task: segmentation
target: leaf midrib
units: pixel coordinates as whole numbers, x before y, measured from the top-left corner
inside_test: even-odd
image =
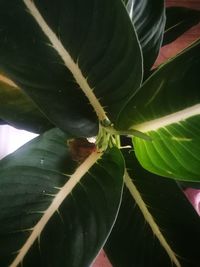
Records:
[[[131,195],[135,201],[143,215],[146,221],[149,225],[151,228],[153,233],[157,238],[164,249],[173,263],[174,263],[176,267],[181,267],[181,265],[176,255],[162,233],[161,232],[153,217],[149,211],[144,201],[143,200],[141,195],[132,181],[127,171],[125,171],[124,181]]]
[[[34,1],[28,0],[22,0],[26,6],[29,12],[33,17],[40,27],[42,31],[46,36],[49,40],[51,45],[56,51],[59,55],[67,68],[69,69],[76,81],[80,88],[86,96],[94,109],[99,120],[101,121],[108,120],[106,113],[104,109],[99,101],[95,95],[93,91],[95,91],[90,86],[86,78],[79,67],[78,62],[75,62],[69,53],[53,31],[46,22],[44,18],[42,16],[34,3]]]
[[[196,104],[196,105],[191,106],[173,113],[148,121],[129,127],[134,129],[145,133],[146,132],[155,131],[161,128],[166,127],[174,123],[179,123],[182,121],[184,121],[194,116],[200,115],[200,104]]]
[[[76,170],[70,177],[70,178],[65,184],[62,188],[60,188],[58,193],[55,196],[52,202],[45,212],[44,210],[43,215],[39,221],[37,223],[31,230],[32,231],[29,237],[23,245],[16,257],[10,265],[9,267],[17,267],[23,260],[35,241],[40,238],[40,236],[44,228],[47,224],[50,219],[59,208],[62,203],[84,176],[93,165],[101,158],[102,154],[97,151],[92,153]]]
[[[1,74],[0,75],[0,82],[1,82],[9,86],[16,88],[18,88],[18,86],[11,80],[7,77]]]

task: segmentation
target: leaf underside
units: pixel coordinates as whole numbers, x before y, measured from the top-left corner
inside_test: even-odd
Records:
[[[166,8],[166,23],[164,36],[162,46],[166,45],[174,41],[175,40],[185,32],[200,22],[200,11],[182,7],[168,7],[170,8]]]
[[[0,166],[0,242],[0,267],[7,267],[13,261],[29,238],[35,233],[37,238],[26,254],[22,262],[24,267],[29,266],[51,266],[88,267],[96,256],[105,241],[111,229],[117,213],[121,195],[123,180],[123,158],[116,148],[105,153],[103,157],[89,169],[77,184],[67,196],[46,224],[41,234],[37,236],[36,226],[47,213],[47,209],[51,204],[58,194],[62,191],[62,187],[70,180],[77,167],[77,162],[73,161],[67,143],[69,136],[57,129],[53,129],[25,145],[16,152],[1,161]]]

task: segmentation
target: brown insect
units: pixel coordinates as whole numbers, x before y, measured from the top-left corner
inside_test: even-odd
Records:
[[[80,163],[82,163],[91,153],[96,151],[97,149],[95,144],[94,143],[90,143],[87,139],[83,138],[76,138],[78,139],[73,139],[68,141],[69,148],[71,153],[72,159]]]

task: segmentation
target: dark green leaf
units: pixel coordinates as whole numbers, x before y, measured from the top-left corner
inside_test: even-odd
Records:
[[[6,122],[1,119],[0,120],[0,125],[4,125],[8,123]]]
[[[96,115],[103,120],[106,111],[108,118],[114,123],[117,115],[134,90],[139,87],[142,77],[142,66],[141,53],[137,38],[124,6],[121,0],[86,0],[50,1],[46,0],[40,1],[22,0],[4,1],[0,1],[0,67],[20,88],[24,89],[51,120],[62,129],[73,134],[89,136],[97,134],[98,124]],[[99,111],[104,106],[105,112]],[[40,17],[40,22],[35,21]]]
[[[187,8],[181,7],[171,7],[166,9],[166,24],[164,36],[162,45],[165,45],[170,43],[176,39],[185,32],[189,29],[195,25],[200,22],[200,10],[195,10]]]
[[[160,175],[188,181],[200,181],[200,111],[200,95],[199,91],[200,79],[199,71],[200,67],[200,40],[177,57],[169,61],[154,73],[144,84],[138,92],[131,99],[119,118],[119,124],[124,130],[128,128],[138,130],[149,135],[153,141],[148,142],[138,138],[134,138],[134,146],[136,154],[143,167],[150,171]]]
[[[165,25],[165,15],[164,0],[130,0],[126,2],[127,10],[134,25],[137,32],[140,43],[142,48],[144,61],[144,68],[145,76],[150,70],[158,55],[162,42]]]
[[[198,267],[200,263],[199,247],[200,239],[200,219],[197,214],[180,189],[177,185],[175,181],[167,179],[163,179],[142,169],[136,159],[133,160],[134,155],[126,154],[127,167],[129,170],[129,174],[140,193],[154,219],[157,223],[161,231],[177,255],[182,267]],[[106,252],[114,267],[122,267],[126,266],[133,267],[172,267],[172,263],[165,251],[152,231],[126,187],[123,194],[123,199],[118,218],[111,234],[106,244]]]
[[[200,189],[200,183],[198,182],[191,182],[177,181],[177,182],[180,186],[182,189],[192,188],[195,189]]]
[[[17,266],[17,263],[10,265],[17,256],[21,259],[23,253],[28,245],[28,239],[32,245],[25,255],[23,262],[23,267],[42,267],[46,266],[57,267],[88,267],[102,246],[110,231],[116,216],[121,197],[124,168],[123,158],[117,149],[112,149],[100,158],[101,154],[95,152],[88,158],[77,168],[77,163],[72,160],[71,153],[67,144],[69,136],[56,129],[53,129],[22,147],[18,151],[1,161],[0,166],[0,248],[0,267]],[[74,182],[74,187],[69,185]],[[48,217],[52,211],[52,217]],[[44,226],[43,232],[41,227]]]
[[[30,98],[25,95],[21,90],[21,89],[13,85],[9,84],[4,81],[0,78],[0,118],[4,120],[4,123],[7,123],[15,127],[20,129],[24,129],[32,132],[39,133],[43,132],[48,129],[54,127],[43,114],[39,110],[36,105],[32,102]]]
[[[126,6],[129,1],[130,0],[128,0],[122,0],[122,1]]]

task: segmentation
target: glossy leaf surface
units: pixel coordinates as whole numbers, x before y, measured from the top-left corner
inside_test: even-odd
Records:
[[[134,157],[132,153],[126,155],[126,160],[128,171],[148,208],[154,219],[158,225],[162,233],[176,254],[179,261],[182,267],[198,267],[200,260],[199,250],[200,234],[200,219],[196,212],[188,201],[183,193],[177,185],[175,181],[167,179],[162,179],[159,176],[149,173],[142,168]],[[124,187],[123,199],[119,215],[110,237],[105,247],[110,260],[114,267],[122,267],[126,266],[135,267],[171,267],[172,263],[170,259],[149,226],[135,202],[128,189]]]
[[[162,45],[165,45],[172,42],[178,38],[181,35],[195,25],[200,22],[200,11],[182,7],[168,7],[170,8],[166,8],[166,24],[164,36]]]
[[[24,89],[44,112],[59,128],[78,136],[85,136],[96,135],[98,128],[97,115],[101,121],[105,116],[105,112],[111,121],[114,123],[117,115],[134,90],[139,87],[142,77],[142,64],[140,48],[133,28],[124,6],[120,0],[101,1],[95,0],[76,1],[72,0],[66,1],[47,1],[13,0],[13,1],[0,1],[0,23],[1,27],[0,36],[0,69],[10,77],[20,88]]]
[[[175,58],[169,61],[159,69],[146,81],[137,94],[134,95],[122,113],[119,119],[121,127],[126,128],[130,128],[138,130],[147,134],[152,138],[151,143],[138,138],[134,138],[134,148],[137,156],[143,167],[150,171],[160,175],[182,180],[195,181],[199,181],[200,165],[200,160],[199,156],[200,152],[200,95],[199,91],[200,79],[199,71],[200,67],[200,42],[198,41],[191,47]]]
[[[5,79],[1,79],[3,76],[0,75],[0,118],[4,120],[4,123],[7,123],[17,128],[26,130],[37,133],[41,133],[50,128],[53,128],[53,126],[43,114],[39,110],[35,104],[22,92],[20,88],[19,88],[13,84],[9,84]]]
[[[100,153],[94,152],[82,163],[77,167],[77,162],[72,160],[71,153],[67,144],[68,136],[57,129],[53,129],[22,147],[16,152],[1,161],[0,166],[0,248],[0,267],[15,266],[23,262],[23,266],[39,266],[88,267],[96,256],[108,235],[115,219],[120,201],[123,181],[124,166],[122,157],[118,149],[112,149],[101,157]]]
[[[125,2],[127,10],[134,25],[139,39],[143,54],[144,62],[144,71],[146,75],[149,72],[158,55],[162,42],[165,25],[165,15],[164,0],[129,0]]]

